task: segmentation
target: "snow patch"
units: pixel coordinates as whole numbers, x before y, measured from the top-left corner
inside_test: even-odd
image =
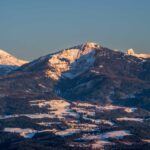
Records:
[[[37,132],[37,131],[29,128],[25,129],[17,128],[4,128],[4,132],[18,133],[19,135],[25,138],[32,138]]]
[[[81,131],[79,129],[69,128],[68,129],[54,133],[57,135],[62,136],[69,136],[76,133],[79,133]]]
[[[94,149],[102,149],[103,150],[103,149],[105,145],[112,145],[114,143],[102,140],[96,140],[95,142],[91,144],[93,150]]]
[[[121,139],[125,136],[127,136],[131,135],[129,131],[127,130],[121,130],[119,131],[112,131],[100,134],[96,135],[90,135],[86,134],[82,136],[84,137],[81,137],[86,140],[100,140],[98,139],[103,140],[110,138]]]
[[[18,59],[12,55],[8,53],[1,49],[0,50],[0,64],[3,65],[19,66],[20,66],[24,64],[28,62],[20,59]]]
[[[42,108],[44,107],[48,109],[49,110],[49,114],[53,114],[54,115],[58,117],[56,118],[64,118],[64,116],[67,116],[78,117],[77,113],[73,112],[69,107],[70,107],[70,103],[64,100],[51,100],[49,101],[44,101],[40,102],[34,101],[31,102],[31,106],[39,106],[37,107]]]
[[[122,118],[118,118],[115,120],[122,121],[132,121],[139,122],[143,122],[143,119],[139,118],[132,118],[124,117],[120,117]]]

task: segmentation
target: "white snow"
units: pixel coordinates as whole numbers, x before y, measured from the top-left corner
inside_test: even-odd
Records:
[[[99,110],[104,110],[102,111],[111,110],[116,110],[120,109],[125,111],[126,112],[130,113],[135,111],[136,110],[138,109],[136,108],[127,107],[112,105],[104,105],[104,106],[97,104],[86,103],[80,102],[81,103],[77,102],[72,103],[75,104],[77,107],[77,108],[74,108],[77,109],[78,108],[79,109],[78,107],[82,107],[89,108],[89,107],[98,109]]]
[[[143,119],[139,118],[134,118],[124,117],[120,117],[122,118],[118,118],[115,120],[122,121],[132,121],[139,122],[143,122]]]
[[[77,102],[73,102],[73,104],[77,105],[75,106],[84,107],[95,107],[95,105],[89,103]]]
[[[150,54],[136,54],[132,48],[127,50],[127,54],[130,55],[140,58],[145,58],[143,59],[150,58]]]
[[[114,143],[103,140],[96,140],[95,142],[91,144],[93,150],[94,149],[98,149],[96,150],[100,149],[98,150],[103,150],[103,149],[105,145],[112,145]]]
[[[103,107],[103,109],[108,110],[114,110],[121,109],[123,107],[112,105],[107,105]]]
[[[51,114],[42,114],[36,113],[38,114],[23,114],[19,116],[24,116],[28,117],[32,119],[36,119],[49,118],[55,118],[55,116]]]
[[[93,73],[97,74],[101,73],[100,72],[93,69],[89,70]]]
[[[150,143],[150,139],[144,139],[141,141],[148,143]]]
[[[3,65],[19,66],[20,66],[24,64],[28,62],[20,59],[18,59],[5,51],[1,49],[0,50],[0,64]]]
[[[66,71],[68,72],[65,72],[61,75],[63,76],[71,79],[81,74],[85,71],[89,69],[91,67],[92,67],[95,61],[95,56],[94,58],[95,52],[95,51],[90,52],[92,53],[87,53],[87,54],[83,52],[80,52],[80,57],[70,65],[68,70]]]
[[[99,68],[103,68],[104,66],[103,65],[99,65]]]
[[[48,118],[55,118],[55,116],[51,114],[45,114],[38,113],[34,114],[20,114],[8,115],[0,116],[0,119],[6,119],[20,117],[25,116],[31,118],[31,119],[35,119]]]
[[[73,112],[69,107],[70,107],[70,103],[64,100],[51,100],[49,101],[45,101],[39,102],[33,101],[31,102],[31,106],[39,106],[37,107],[42,108],[44,107],[48,109],[49,110],[49,114],[53,114],[54,115],[58,117],[56,118],[64,118],[64,116],[67,116],[78,117],[77,113]]]
[[[42,84],[38,84],[39,86],[43,88],[48,88],[46,86]]]
[[[92,67],[95,61],[95,49],[100,47],[98,44],[94,43],[86,43],[79,46],[63,50],[58,53],[55,54],[50,57],[49,56],[49,61],[48,63],[49,67],[53,67],[54,68],[53,71],[50,70],[46,72],[47,76],[48,76],[54,79],[54,80],[58,80],[60,77],[71,78],[71,79],[81,74],[85,71]]]
[[[76,129],[82,131],[94,131],[98,130],[98,126],[96,124],[86,123],[82,124],[84,123],[73,122],[75,123],[71,122],[67,122],[67,125],[71,128]]]
[[[134,54],[134,56],[141,58],[147,59],[145,58],[150,58],[150,54]]]
[[[83,119],[87,120],[91,120],[90,121],[96,124],[106,124],[112,126],[114,125],[114,123],[108,120],[100,119],[94,119],[83,116]]]
[[[15,115],[0,115],[0,119],[6,119],[13,118],[21,116],[17,114]]]
[[[7,127],[6,129],[5,127],[3,131],[5,132],[16,133],[25,138],[33,138],[33,136],[37,133],[50,132],[54,133],[59,132],[55,129],[50,129],[40,130],[40,131],[29,128],[24,129],[20,128],[13,128]]]
[[[17,128],[4,128],[4,131],[7,132],[16,133],[21,134],[19,135],[25,138],[32,138],[37,132],[37,131],[29,128],[25,129]]]
[[[127,107],[112,105],[107,105],[103,106],[97,105],[96,107],[97,109],[105,111],[106,110],[112,111],[113,110],[122,110],[128,113],[131,113],[135,111],[136,110],[138,109],[136,108]]]
[[[29,103],[32,107],[36,107],[40,110],[41,108],[47,110],[47,113],[24,114],[16,114],[12,115],[0,116],[0,119],[6,119],[16,117],[20,117],[24,116],[28,117],[32,119],[36,119],[51,118],[46,123],[45,119],[44,121],[41,120],[35,123],[42,126],[48,127],[54,129],[47,129],[39,131],[34,130],[32,129],[10,128],[5,128],[5,131],[17,133],[26,138],[31,138],[33,137],[35,133],[50,132],[52,132],[57,135],[64,136],[69,136],[73,134],[84,132],[90,132],[99,131],[100,129],[99,130],[100,125],[104,124],[105,125],[114,126],[114,123],[110,121],[112,120],[107,120],[99,118],[97,118],[96,113],[97,110],[101,110],[105,111],[116,110],[120,109],[128,113],[130,113],[136,110],[136,108],[122,107],[121,106],[107,105],[104,106],[85,102],[86,103],[80,102],[68,102],[64,100],[61,99],[57,100],[53,99],[55,100],[35,100],[29,101]],[[120,130],[118,131],[113,131],[104,133],[96,134],[83,134],[83,139],[90,140],[96,140],[94,144],[93,142],[93,147],[94,147],[98,146],[97,142],[101,143],[102,148],[108,141],[104,141],[109,138],[114,138],[119,139],[124,137],[125,136],[131,135],[129,131],[125,130]],[[116,118],[116,120],[121,121],[125,120],[134,121],[138,121],[142,122],[143,120],[140,118],[131,118],[123,117],[121,118]],[[56,125],[62,125],[60,124],[65,123],[68,128],[64,130],[59,130],[54,127]],[[85,122],[80,122],[79,117],[80,116],[84,121]],[[54,118],[58,118],[60,120],[55,121],[53,120]],[[52,118],[53,121],[51,121]]]
[[[76,133],[79,133],[81,131],[79,129],[69,128],[68,129],[61,131],[59,131],[55,133],[56,135],[65,136],[69,136]]]
[[[103,133],[96,135],[91,135],[87,134],[83,135],[83,137],[82,138],[86,140],[100,140],[98,139],[103,140],[110,138],[121,139],[125,136],[127,136],[131,135],[129,131],[127,130],[120,130],[118,131],[112,131],[104,133]]]
[[[40,122],[36,124],[49,127],[52,125],[61,124],[61,122]]]

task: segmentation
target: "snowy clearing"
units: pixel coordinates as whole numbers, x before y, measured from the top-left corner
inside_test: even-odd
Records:
[[[82,137],[82,139],[89,140],[100,140],[98,139],[104,140],[110,138],[121,139],[125,136],[127,136],[131,135],[129,131],[125,130],[121,130],[119,131],[113,131],[100,134],[96,135],[89,135],[87,134]]]
[[[122,118],[118,118],[115,120],[122,121],[132,121],[139,122],[143,122],[143,119],[139,118],[132,118],[124,117],[120,117]]]
[[[21,136],[25,138],[32,138],[37,132],[37,131],[29,128],[25,129],[17,128],[4,128],[5,133],[6,132],[17,133]]]

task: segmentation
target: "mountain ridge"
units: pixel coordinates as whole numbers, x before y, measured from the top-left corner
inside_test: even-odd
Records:
[[[0,64],[9,65],[13,65],[20,66],[28,62],[29,61],[21,60],[23,59],[18,59],[14,56],[4,50],[0,49]]]
[[[20,59],[19,59],[5,51],[1,49],[0,50],[0,75],[3,75],[8,73],[11,72],[11,71],[16,69],[20,66],[26,63],[27,63],[27,61]]]
[[[149,88],[150,84],[149,82],[150,76],[148,69],[150,64],[149,60],[140,58],[118,51],[113,50],[92,42],[73,47],[62,50],[56,53],[46,55],[41,57],[22,66],[11,72],[4,77],[11,79],[12,85],[15,81],[16,86],[19,86],[14,91],[18,89],[20,91],[20,84],[15,80],[21,80],[28,81],[28,84],[24,84],[22,85],[27,93],[24,91],[25,95],[36,91],[36,94],[40,95],[40,91],[45,92],[50,92],[50,94],[55,93],[54,95],[69,99],[74,99],[78,98],[84,100],[95,99],[99,99],[109,101],[113,99],[119,98],[123,99],[128,98],[136,93],[142,92],[143,88]],[[44,86],[38,86],[42,84]]]

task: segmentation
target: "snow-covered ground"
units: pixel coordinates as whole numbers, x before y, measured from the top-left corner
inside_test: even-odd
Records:
[[[10,115],[0,116],[0,119],[6,119],[20,117],[25,116],[31,118],[31,119],[35,119],[48,118],[54,118],[55,116],[51,114],[43,114],[38,113],[34,114],[18,114]]]
[[[1,49],[0,50],[0,64],[3,65],[19,66],[20,66],[24,64],[28,62],[20,59],[18,59],[12,55],[5,51]]]
[[[56,132],[55,134],[58,135],[63,136],[67,136],[77,133],[81,132],[80,131],[79,129],[69,128],[68,129],[61,131]]]
[[[32,138],[37,132],[37,131],[29,128],[25,129],[17,128],[4,128],[4,131],[7,132],[16,133],[21,134],[19,135],[25,138]]]
[[[131,132],[127,130],[119,130],[117,131],[112,131],[98,134],[92,135],[94,134],[85,134],[79,139],[77,140],[93,141],[91,145],[92,149],[101,149],[103,150],[104,146],[107,145],[113,145],[116,143],[114,143],[108,140],[110,139],[108,138],[119,139],[117,140],[122,139],[126,136],[128,136],[133,135],[129,133]]]
[[[88,120],[96,124],[104,124],[112,126],[114,125],[114,123],[108,120],[100,119],[94,119],[83,116],[83,119]]]
[[[60,122],[39,122],[36,124],[49,127],[52,125],[57,125],[62,123]]]
[[[97,112],[103,113],[107,112],[108,113],[113,113],[110,111],[120,110],[126,112],[127,114],[135,111],[138,109],[134,108],[124,107],[112,105],[104,105],[104,106],[96,104],[91,103],[75,102],[71,102],[63,100],[31,100],[33,101],[29,101],[29,105],[34,108],[35,107],[39,112],[44,109],[45,109],[45,113],[25,114],[17,114],[0,116],[0,119],[4,119],[15,118],[25,116],[29,118],[34,119],[34,123],[41,126],[41,130],[37,130],[28,128],[27,129],[15,128],[5,127],[4,130],[6,132],[16,133],[25,138],[32,138],[36,133],[49,132],[50,132],[63,137],[68,136],[72,136],[76,134],[81,136],[80,139],[87,141],[87,142],[92,140],[93,142],[91,144],[92,148],[94,149],[98,148],[101,149],[106,145],[115,144],[110,141],[109,142],[109,138],[117,139],[121,139],[125,136],[127,136],[131,135],[129,130],[125,130],[111,131],[109,132],[101,133],[101,127],[112,128],[117,127],[117,123],[112,119],[106,119],[97,114]],[[121,121],[134,121],[143,122],[143,119],[139,118],[118,117],[116,120]],[[62,125],[63,123],[64,128],[57,128]]]
[[[83,135],[82,139],[87,140],[95,140],[93,139],[98,140],[100,140],[98,139],[103,140],[110,138],[121,139],[125,136],[127,136],[131,135],[130,132],[131,131],[125,130],[120,130],[118,131],[112,131],[104,133],[103,133],[96,135],[91,135],[87,134]]]
[[[134,118],[124,117],[120,117],[122,118],[118,118],[115,120],[122,121],[129,121],[142,122],[144,121],[144,119],[138,118]]]
[[[77,107],[74,109],[80,108],[80,110],[83,110],[81,108],[94,108],[100,111],[107,111],[118,110],[122,110],[128,113],[131,113],[137,110],[137,108],[126,107],[113,105],[108,104],[110,105],[104,105],[104,106],[97,104],[86,103],[80,102],[81,103],[77,102],[72,103],[75,104]]]
[[[114,143],[104,140],[96,140],[95,142],[91,144],[92,149],[100,149],[101,150],[102,149],[103,150],[103,147],[106,145],[112,145]]]
[[[86,120],[90,120],[93,122],[97,123],[106,122],[111,125],[113,125],[114,124],[110,121],[108,120],[94,119],[90,117],[95,117],[96,113],[96,111],[105,111],[118,110],[122,110],[128,113],[131,113],[138,109],[137,108],[133,108],[117,106],[113,105],[107,105],[105,106],[88,103],[84,103],[74,102],[73,103],[65,101],[66,100],[35,100],[30,102],[31,107],[38,107],[39,109],[43,108],[48,111],[46,112],[48,113],[44,113],[26,114],[22,114],[4,115],[5,116],[0,115],[0,119],[5,119],[24,116],[34,119],[45,118],[57,118],[62,119],[68,116],[75,118],[77,118],[81,115],[84,117],[82,118]]]
[[[78,117],[77,113],[73,112],[69,107],[70,107],[70,103],[64,100],[54,100],[46,101],[42,100],[44,101],[31,101],[31,106],[38,106],[40,108],[47,108],[47,109],[49,112],[49,114],[53,114],[55,117],[60,118],[64,118],[64,116],[68,116],[66,115],[74,117]]]

